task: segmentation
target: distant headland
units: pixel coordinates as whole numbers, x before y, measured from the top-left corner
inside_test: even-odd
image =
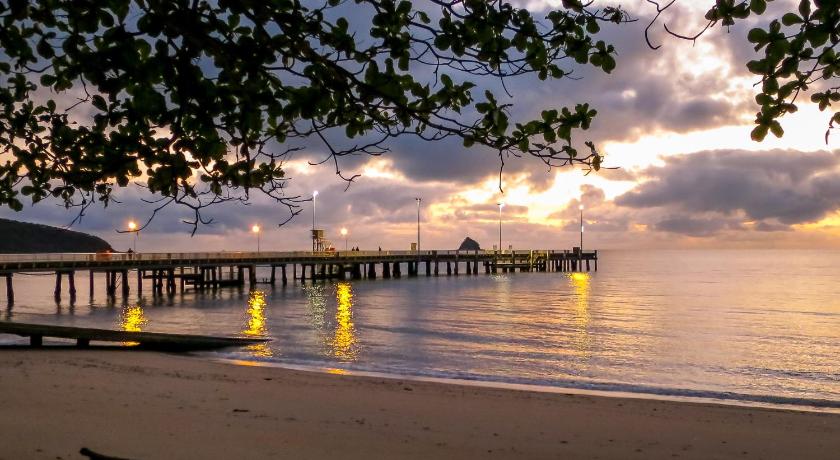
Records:
[[[98,252],[112,250],[109,243],[98,237],[80,232],[39,224],[22,222],[0,218],[0,253],[13,253],[80,252]]]

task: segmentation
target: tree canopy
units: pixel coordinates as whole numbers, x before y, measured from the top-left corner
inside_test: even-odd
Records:
[[[298,148],[319,149],[346,181],[338,160],[349,155],[385,153],[394,137],[415,136],[431,142],[455,136],[466,146],[483,146],[497,152],[501,169],[510,156],[533,156],[551,167],[574,164],[597,170],[603,161],[593,142],[577,142],[578,132],[589,128],[597,112],[584,101],[572,107],[547,107],[533,120],[512,120],[512,107],[503,96],[511,79],[534,75],[543,80],[569,78],[576,66],[593,66],[609,73],[616,67],[614,46],[596,38],[603,24],[632,21],[622,8],[574,0],[562,0],[562,6],[539,15],[501,0],[432,0],[421,2],[386,0],[217,0],[0,0],[0,189],[0,205],[20,211],[26,201],[36,203],[52,196],[83,213],[89,205],[113,201],[113,190],[135,183],[147,188],[160,208],[176,203],[194,210],[193,228],[202,222],[201,209],[225,201],[247,201],[258,192],[288,207],[292,216],[307,197],[288,195],[284,162]],[[840,100],[840,54],[835,49],[840,39],[840,0],[801,0],[798,7],[749,32],[748,39],[763,56],[746,64],[761,80],[753,139],[784,135],[778,118],[797,109],[799,94],[813,88],[811,99],[824,111]],[[707,26],[696,35],[682,35],[665,27],[673,35],[693,41],[714,25],[730,26],[753,15],[765,15],[769,0],[715,0],[706,14]],[[649,29],[676,0],[646,2],[656,8]],[[496,90],[480,87],[489,78],[501,83]],[[840,111],[832,114],[829,130],[840,122]]]
[[[176,202],[195,210],[194,226],[202,221],[201,208],[228,200],[246,201],[257,191],[294,210],[303,197],[287,195],[283,160],[302,146],[320,145],[341,176],[340,158],[347,155],[382,154],[392,138],[413,135],[431,142],[457,136],[465,146],[482,145],[497,151],[502,164],[511,155],[532,155],[550,166],[577,164],[598,170],[602,158],[590,141],[581,152],[572,134],[588,128],[597,112],[584,102],[572,107],[547,107],[535,121],[510,120],[510,108],[495,91],[477,89],[476,79],[490,76],[502,82],[532,73],[543,80],[569,77],[575,65],[591,65],[609,73],[616,66],[614,46],[594,38],[604,22],[621,23],[631,19],[618,7],[595,8],[573,0],[539,18],[504,1],[467,0],[418,2],[387,0],[252,0],[0,0],[0,200],[0,204],[19,211],[26,200],[37,202],[52,196],[82,211],[97,201],[108,205],[116,188],[139,182],[159,199],[160,208]]]
[[[833,103],[840,102],[840,53],[837,49],[840,38],[840,0],[800,0],[794,10],[783,9],[780,15],[769,20],[764,27],[755,27],[749,31],[747,38],[757,52],[762,52],[763,56],[746,63],[747,69],[760,78],[760,90],[755,97],[755,101],[760,107],[751,136],[754,141],[763,141],[769,132],[780,138],[784,133],[779,119],[788,113],[798,111],[797,101],[802,93],[814,88],[809,100],[817,104],[822,112],[830,109]],[[772,0],[716,0],[705,16],[707,23],[701,31],[690,36],[672,31],[665,23],[665,29],[674,36],[689,40],[696,40],[705,32],[716,25],[728,27],[751,16],[763,16]],[[661,3],[647,0],[656,6],[657,14],[647,29],[656,22],[660,14],[675,4],[675,0]],[[831,114],[826,133],[826,144],[831,130],[840,124],[840,110]]]

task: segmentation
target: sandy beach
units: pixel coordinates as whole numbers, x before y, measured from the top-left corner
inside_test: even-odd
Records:
[[[139,352],[61,349],[45,350],[0,350],[0,459],[38,458],[79,460],[82,447],[107,455],[132,459],[209,458],[369,459],[374,458],[584,458],[707,459],[836,458],[840,448],[840,415],[683,402],[535,392],[233,365],[186,356]]]

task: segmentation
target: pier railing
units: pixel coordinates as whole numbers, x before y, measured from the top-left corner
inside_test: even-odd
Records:
[[[43,253],[21,254],[0,254],[0,263],[45,262],[130,262],[140,261],[209,260],[217,261],[222,260],[233,262],[242,261],[296,259],[300,258],[331,259],[368,259],[383,256],[399,256],[403,257],[416,256],[425,258],[439,256],[492,256],[496,255],[507,256],[513,255],[571,253],[571,251],[544,250],[439,250],[402,251],[383,250],[378,251],[271,251],[250,252],[244,251],[196,252],[172,252],[148,253],[144,252],[126,253]]]

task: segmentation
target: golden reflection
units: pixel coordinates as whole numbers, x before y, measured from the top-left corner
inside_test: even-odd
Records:
[[[136,305],[125,305],[120,313],[119,324],[119,328],[124,331],[131,332],[141,332],[148,321],[140,304]],[[139,345],[139,342],[123,342],[123,345],[128,346],[135,346]]]
[[[121,313],[119,326],[123,331],[132,332],[141,332],[143,328],[147,323],[148,321],[144,314],[143,308],[139,305],[126,305]]]
[[[343,369],[337,368],[327,368],[326,371],[327,373],[335,375],[347,375],[350,373],[349,372]]]
[[[591,338],[588,330],[591,318],[589,307],[591,275],[583,272],[573,272],[568,275],[574,294],[575,320],[575,324],[578,334],[575,345],[578,350],[586,356],[589,355],[591,344]]]
[[[267,303],[264,291],[254,290],[249,294],[246,326],[242,333],[247,336],[256,337],[265,337],[267,334],[266,315],[265,311]],[[258,343],[246,347],[255,357],[271,357],[273,354],[267,343]]]
[[[336,284],[336,291],[337,307],[335,319],[336,319],[336,328],[334,337],[332,343],[332,350],[335,357],[345,361],[352,361],[356,359],[357,351],[356,345],[357,343],[352,315],[353,298],[352,285],[348,282],[340,282]]]

